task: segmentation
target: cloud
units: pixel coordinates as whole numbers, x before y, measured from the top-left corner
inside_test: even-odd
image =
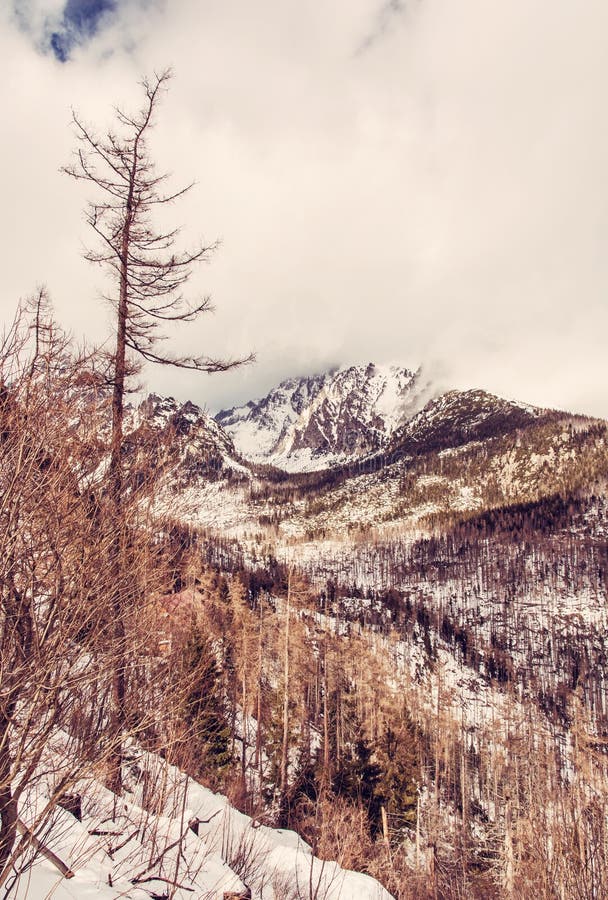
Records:
[[[240,0],[175,0],[165,5],[122,0],[85,41],[73,45],[68,66],[36,50],[48,16],[60,22],[66,5],[29,2],[28,33],[1,11],[0,47],[7,86],[3,114],[8,136],[2,148],[3,244],[3,310],[8,317],[16,299],[46,281],[62,318],[77,334],[104,335],[111,329],[110,314],[97,295],[104,289],[100,272],[85,265],[80,250],[89,239],[81,212],[88,193],[57,174],[74,147],[69,125],[71,105],[102,130],[112,121],[113,105],[138,108],[140,75],[173,63],[177,76],[161,107],[151,146],[161,169],[176,172],[175,184],[197,179],[195,191],[171,210],[171,220],[184,225],[184,241],[223,239],[213,262],[198,271],[191,290],[212,294],[218,312],[172,337],[178,350],[239,355],[255,348],[259,364],[241,372],[202,381],[162,369],[147,373],[150,386],[217,407],[263,393],[277,378],[342,362],[436,362],[452,384],[481,387],[532,402],[608,415],[605,338],[608,328],[608,183],[605,177],[608,141],[604,86],[608,80],[608,6],[601,0],[575,6],[565,0],[514,0],[508,4],[478,0],[424,0],[395,13],[375,0],[334,0],[331,5],[272,0],[253,5]],[[357,55],[363,36],[382,35]]]
[[[68,60],[75,45],[84,43],[92,38],[105,23],[109,23],[117,7],[115,0],[68,0],[63,11],[62,19],[58,29],[52,32],[50,38],[50,47],[58,60],[64,63]]]
[[[102,31],[110,29],[121,21],[120,13],[124,13],[129,7],[143,11],[155,0],[59,0],[14,0],[14,16],[22,30],[31,37],[36,48],[43,53],[50,53],[60,62],[65,63],[69,61],[76,49],[85,46]]]
[[[364,53],[372,48],[378,41],[382,40],[395,25],[397,20],[405,15],[407,10],[407,6],[404,0],[385,0],[385,1],[375,16],[372,28],[366,35],[357,47],[356,54]]]

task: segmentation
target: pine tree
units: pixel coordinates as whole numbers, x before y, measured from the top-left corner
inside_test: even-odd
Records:
[[[382,770],[374,759],[374,749],[369,741],[362,734],[347,752],[340,767],[335,774],[332,784],[332,789],[335,794],[352,800],[359,803],[366,811],[369,819],[371,834],[376,835],[381,827],[381,810],[384,798],[381,789]]]
[[[379,789],[384,799],[391,836],[397,840],[402,837],[405,829],[415,828],[418,796],[418,784],[420,780],[418,744],[419,740],[417,730],[407,710],[403,710],[399,720],[392,725],[387,723],[378,748],[378,761],[382,773],[379,782]]]
[[[203,776],[215,781],[225,775],[232,762],[231,745],[231,732],[222,695],[219,667],[211,644],[198,626],[194,625],[189,638],[183,650],[181,673],[186,689],[183,706],[183,717],[187,730],[182,743],[188,744],[194,770],[193,774]]]

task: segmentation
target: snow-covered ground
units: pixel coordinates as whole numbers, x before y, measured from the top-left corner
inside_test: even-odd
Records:
[[[124,772],[125,794],[119,798],[92,777],[75,784],[72,792],[81,798],[80,819],[59,806],[41,830],[35,828],[40,812],[48,802],[53,785],[42,778],[33,792],[23,797],[20,814],[25,826],[33,830],[44,849],[30,847],[20,861],[22,871],[5,884],[6,896],[21,900],[90,900],[118,898],[137,900],[171,896],[175,900],[223,900],[226,896],[268,900],[389,900],[392,896],[370,876],[342,869],[337,863],[314,858],[309,846],[292,831],[273,829],[260,824],[233,808],[226,798],[198,784],[159,757],[132,746]],[[59,871],[59,860],[68,870]]]

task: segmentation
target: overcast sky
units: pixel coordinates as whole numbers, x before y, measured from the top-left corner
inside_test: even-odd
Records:
[[[113,103],[137,109],[140,75],[172,65],[176,76],[161,106],[152,146],[160,168],[173,171],[176,184],[196,178],[196,189],[171,211],[188,244],[220,237],[223,244],[211,263],[197,271],[191,293],[212,293],[216,314],[172,334],[175,348],[214,355],[257,353],[258,364],[238,373],[210,377],[156,370],[146,373],[149,387],[217,409],[264,393],[280,378],[353,362],[425,363],[443,384],[481,387],[530,402],[608,416],[608,5],[605,0],[328,0],[316,3],[299,0],[5,0],[0,13],[0,52],[3,64],[2,219],[2,315],[9,318],[17,300],[45,282],[61,320],[75,332],[97,339],[111,331],[111,313],[99,299],[104,279],[80,255],[88,237],[82,213],[87,191],[58,172],[73,151],[70,106],[101,129],[111,122]]]

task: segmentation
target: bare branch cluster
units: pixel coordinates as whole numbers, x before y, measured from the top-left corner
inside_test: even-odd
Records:
[[[117,129],[100,136],[74,111],[72,117],[78,143],[73,162],[62,169],[65,173],[78,180],[94,184],[99,190],[99,197],[87,203],[86,219],[97,238],[97,246],[86,251],[86,259],[107,269],[118,288],[117,294],[108,298],[117,310],[119,321],[119,336],[128,349],[148,361],[206,372],[224,371],[244,361],[215,359],[205,356],[177,356],[160,352],[155,345],[165,337],[160,330],[163,323],[192,322],[201,314],[213,310],[209,296],[190,303],[181,291],[189,280],[197,263],[208,261],[219,243],[201,244],[189,251],[180,251],[176,247],[181,228],[158,230],[152,220],[154,210],[172,203],[190,192],[193,182],[170,192],[165,189],[169,174],[157,174],[148,145],[149,134],[154,125],[156,107],[172,76],[170,69],[143,81],[144,101],[139,111],[132,115],[116,107]]]

